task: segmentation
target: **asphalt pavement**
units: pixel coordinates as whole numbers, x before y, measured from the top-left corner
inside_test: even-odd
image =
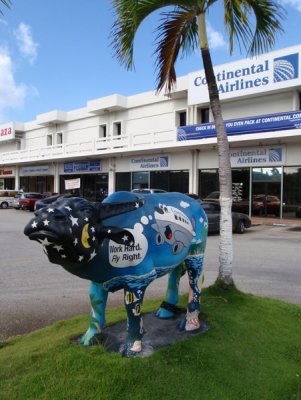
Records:
[[[25,334],[34,330],[48,325],[55,321],[90,312],[89,297],[89,282],[72,275],[59,266],[50,263],[38,243],[30,241],[23,233],[24,226],[33,216],[32,212],[12,209],[0,210],[0,340],[5,340],[11,336]],[[239,289],[252,294],[274,298],[301,305],[301,227],[285,223],[275,225],[256,221],[256,225],[248,229],[243,235],[233,234],[233,246],[234,250],[233,273],[234,280]],[[219,235],[209,235],[205,259],[205,286],[211,285],[216,279],[218,272],[218,259]],[[145,298],[163,298],[166,290],[166,276],[152,283],[148,289]],[[108,306],[123,305],[123,293],[120,291],[109,295]],[[186,278],[181,283],[180,289],[182,293],[186,292],[188,284]]]

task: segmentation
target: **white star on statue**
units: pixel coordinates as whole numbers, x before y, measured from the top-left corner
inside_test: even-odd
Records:
[[[135,208],[139,208],[139,203],[135,203]]]
[[[86,217],[83,219],[87,222],[90,220],[88,219],[90,218]]]
[[[95,257],[96,257],[97,254],[94,249],[93,251],[90,255],[90,257],[89,261],[93,259]]]
[[[52,247],[58,251],[58,252],[62,250],[63,250],[63,246],[61,245],[56,245]]]
[[[49,208],[46,210],[50,213],[54,212],[54,209],[53,208]]]
[[[48,221],[47,219],[43,221],[44,226],[48,226],[50,222],[51,221]]]
[[[64,259],[67,257],[65,256],[67,255],[63,254],[62,253],[61,258],[65,258]]]
[[[106,232],[110,234],[111,233],[111,229],[107,229],[109,230]]]
[[[95,228],[92,226],[91,228],[91,232],[95,233],[93,232],[95,232]]]
[[[94,235],[92,238],[93,243],[95,240],[96,240]]]
[[[44,246],[48,246],[52,244],[52,243],[48,241],[48,238],[44,238],[46,239],[41,240],[43,239],[39,239],[39,242]]]
[[[31,223],[32,228],[37,228],[37,222],[35,221],[33,221],[32,225]]]
[[[81,255],[80,257],[79,255],[78,261],[81,262],[84,258],[85,257]]]
[[[78,218],[76,218],[71,215],[70,214],[70,219],[72,223],[72,226],[77,225],[78,227]]]
[[[73,242],[73,243],[75,247],[78,243],[78,239],[76,237]]]
[[[126,235],[124,235],[122,239],[124,242],[128,241],[128,236]]]
[[[69,211],[73,210],[68,206],[65,206],[65,208]]]

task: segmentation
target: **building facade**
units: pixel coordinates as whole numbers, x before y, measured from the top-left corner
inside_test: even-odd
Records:
[[[204,71],[198,71],[178,78],[176,87],[170,95],[148,92],[128,97],[117,94],[89,101],[84,108],[70,111],[57,110],[38,115],[33,122],[12,122],[0,126],[0,188],[21,189],[28,191],[71,193],[99,201],[113,191],[147,187],[198,194],[202,198],[218,198],[218,162],[215,129],[211,115]],[[216,67],[215,71],[223,108],[223,114],[229,139],[233,186],[233,208],[256,215],[298,218],[301,202],[301,84],[301,45],[269,53],[253,59],[246,59]]]

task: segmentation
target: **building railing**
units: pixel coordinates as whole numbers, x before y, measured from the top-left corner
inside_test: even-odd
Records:
[[[127,134],[83,141],[75,143],[65,143],[42,147],[17,150],[8,152],[0,153],[0,164],[16,164],[25,162],[44,161],[50,161],[54,160],[88,156],[115,153],[126,151],[134,151],[149,150],[153,147],[168,145],[175,146],[177,142],[177,135],[176,130],[168,130],[170,131],[149,132],[129,135]]]

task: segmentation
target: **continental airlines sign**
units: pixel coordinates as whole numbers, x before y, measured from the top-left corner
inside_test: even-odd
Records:
[[[254,58],[241,60],[237,62],[222,65],[218,66],[214,69],[220,96],[221,99],[227,99],[254,94],[262,92],[267,92],[295,86],[301,84],[300,59],[301,49],[301,45],[273,52]],[[188,105],[208,103],[209,99],[208,90],[204,70],[189,74]]]

